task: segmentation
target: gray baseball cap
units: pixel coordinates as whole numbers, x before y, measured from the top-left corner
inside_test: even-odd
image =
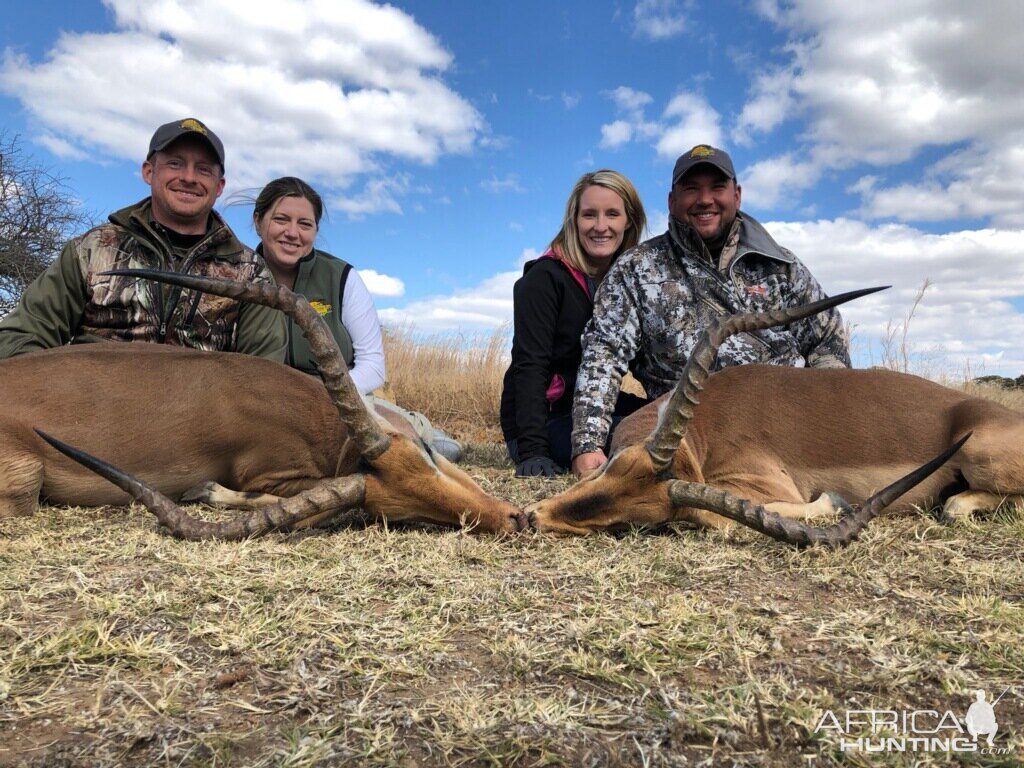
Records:
[[[672,187],[676,184],[685,174],[698,165],[706,164],[715,167],[731,179],[736,180],[736,175],[731,158],[725,151],[706,144],[699,144],[679,157],[675,164],[672,176]]]
[[[224,148],[220,139],[202,122],[194,118],[186,118],[161,125],[154,133],[149,146],[148,159],[156,152],[164,149],[180,137],[187,135],[197,135],[206,140],[216,156],[223,170],[225,166]]]

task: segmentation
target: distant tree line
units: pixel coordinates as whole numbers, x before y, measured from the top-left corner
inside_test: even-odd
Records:
[[[63,177],[44,168],[25,152],[19,136],[0,132],[0,318],[14,307],[25,288],[56,256],[64,243],[74,234],[91,226],[92,218],[82,210]]]
[[[974,382],[982,384],[989,384],[998,386],[1005,389],[1017,389],[1024,390],[1024,374],[1014,379],[996,375],[989,375],[975,378]]]

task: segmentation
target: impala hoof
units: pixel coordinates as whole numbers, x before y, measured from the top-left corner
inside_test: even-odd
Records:
[[[183,493],[180,498],[180,503],[210,504],[214,490],[218,485],[211,481],[194,486]]]
[[[840,518],[844,518],[851,515],[856,514],[858,508],[853,506],[837,493],[831,492],[824,493],[829,499],[835,511],[839,514]]]

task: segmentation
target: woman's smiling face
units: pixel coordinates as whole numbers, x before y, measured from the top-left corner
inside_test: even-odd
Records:
[[[300,259],[311,252],[318,229],[313,206],[310,201],[302,197],[286,196],[279,199],[255,225],[262,242],[264,257],[274,267],[287,271],[294,269]]]
[[[576,223],[580,242],[589,260],[602,271],[606,270],[622,245],[625,231],[629,228],[630,223],[626,215],[624,202],[617,193],[603,186],[591,185],[585,189],[581,195]]]

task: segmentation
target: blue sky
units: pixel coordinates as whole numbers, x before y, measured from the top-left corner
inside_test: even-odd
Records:
[[[107,0],[10,4],[0,20],[0,128],[22,136],[37,161],[64,174],[85,208],[100,217],[147,194],[138,172],[151,132],[161,122],[190,115],[206,121],[226,142],[228,187],[220,207],[244,242],[255,243],[247,204],[223,205],[279,175],[302,175],[326,195],[330,218],[321,228],[319,246],[352,262],[367,280],[385,322],[432,332],[487,333],[511,320],[511,288],[524,260],[541,251],[559,228],[567,192],[582,172],[608,166],[629,175],[642,195],[654,235],[665,229],[669,175],[676,156],[697,142],[713,142],[732,152],[743,188],[743,206],[808,264],[829,293],[888,283],[893,289],[843,309],[853,329],[856,364],[881,363],[883,338],[906,316],[927,280],[908,335],[915,370],[931,375],[1024,374],[1024,70],[1024,4],[1013,0],[968,4],[957,1],[729,0],[708,4],[673,0],[481,3],[458,0],[374,4],[357,0]]]

